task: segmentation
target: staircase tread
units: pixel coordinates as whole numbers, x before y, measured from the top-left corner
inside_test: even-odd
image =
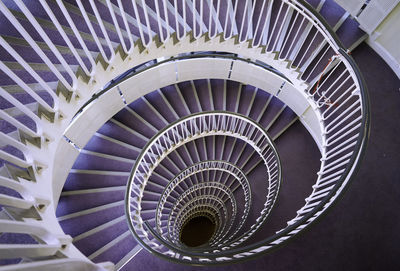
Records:
[[[123,233],[129,230],[125,220],[123,220],[112,226],[102,230],[85,238],[75,242],[74,243],[80,251],[86,255],[90,255],[98,249],[102,247]]]

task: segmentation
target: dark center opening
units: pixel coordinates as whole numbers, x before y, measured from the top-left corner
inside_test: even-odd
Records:
[[[194,247],[202,245],[208,242],[211,238],[213,234],[215,229],[215,224],[207,217],[203,216],[199,216],[193,218],[185,225],[181,231],[181,237],[180,235],[181,242],[190,247]]]

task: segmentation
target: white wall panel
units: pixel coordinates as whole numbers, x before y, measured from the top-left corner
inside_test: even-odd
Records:
[[[365,8],[357,18],[357,19],[360,24],[361,28],[369,34],[371,34],[386,17],[393,9],[399,2],[400,0],[372,0]],[[399,22],[396,23],[399,24]]]
[[[202,58],[200,59],[192,59],[184,60],[177,62],[178,80],[181,81],[185,81],[193,79],[193,76],[197,77],[197,79],[216,78],[227,78],[228,76],[232,60],[228,59],[218,59]]]
[[[163,86],[172,84],[176,82],[175,69],[175,62],[166,63],[144,71],[125,81],[120,84],[119,87],[127,103],[128,104],[132,102],[142,96]]]
[[[62,180],[66,180],[71,168],[76,160],[79,154],[79,150],[78,150],[73,146],[65,140],[60,140],[55,155],[53,171],[52,176],[52,180],[55,180],[52,182],[53,188],[52,187],[53,195],[53,200],[54,208],[56,208],[64,183]]]
[[[276,95],[285,80],[281,77],[258,66],[254,65],[249,65],[248,63],[241,61],[235,61],[233,66],[231,75],[230,79],[240,82],[245,82],[249,84],[260,88],[274,95]]]
[[[109,90],[91,103],[81,112],[79,117],[75,118],[67,129],[66,128],[65,136],[75,143],[78,147],[83,148],[97,130],[110,118],[115,114],[121,110],[125,106],[116,86],[114,88]]]
[[[314,140],[317,144],[321,152],[322,152],[322,144],[323,142],[322,137],[322,133],[320,125],[320,122],[317,116],[314,111],[310,108],[305,111],[305,112],[301,117],[300,119],[303,124],[307,129],[311,135],[314,139]]]
[[[301,93],[292,85],[288,83],[286,83],[282,88],[277,97],[281,100],[285,102],[298,116],[301,116],[309,106],[306,96]]]

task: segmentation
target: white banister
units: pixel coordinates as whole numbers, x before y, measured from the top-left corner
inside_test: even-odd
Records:
[[[11,13],[7,7],[2,3],[0,5],[0,9],[3,13],[14,26],[29,43],[30,45],[46,64],[50,67],[52,71],[63,84],[66,87],[73,90],[76,88],[77,79],[74,73],[68,64],[62,56],[51,40],[43,29],[32,14],[21,0],[16,0],[16,3],[18,6],[29,20],[31,24],[35,27],[40,35],[60,62],[71,78],[73,83],[72,87],[56,68],[52,62],[45,54],[40,48],[30,35],[20,23]]]

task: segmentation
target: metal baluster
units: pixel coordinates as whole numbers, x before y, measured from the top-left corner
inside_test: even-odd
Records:
[[[71,78],[73,82],[72,87],[58,70],[52,62],[23,27],[15,17],[4,4],[3,2],[0,2],[0,10],[7,18],[29,44],[32,48],[40,57],[43,61],[50,69],[62,84],[67,88],[73,91],[76,89],[77,79],[74,73],[54,45],[47,35],[37,22],[36,20],[26,7],[21,0],[16,0],[19,7],[27,17],[49,47],[51,51],[55,54],[57,58],[62,64]],[[51,112],[53,112],[52,108],[51,108],[45,103],[42,105]],[[7,71],[6,74],[10,74]]]
[[[15,82],[27,93],[39,103],[44,108],[50,112],[55,112],[55,109],[54,109],[50,106],[34,91],[19,77],[1,61],[0,62],[0,69],[4,71],[5,75],[6,74]],[[1,88],[2,92],[6,92],[3,88],[2,90]]]
[[[126,14],[124,10],[123,4],[122,4],[121,0],[118,0],[118,5],[120,9],[121,15],[121,16],[123,20],[126,31],[128,34],[128,38],[130,43],[130,47],[129,50],[126,48],[124,48],[126,53],[130,54],[133,50],[134,46],[133,36],[127,20]],[[122,44],[125,45],[125,42]],[[115,15],[113,17],[114,19]],[[114,11],[113,13],[114,14]]]
[[[57,30],[60,34],[64,40],[81,67],[86,74],[87,75],[93,75],[95,71],[94,67],[95,67],[94,61],[92,62],[93,58],[91,54],[87,49],[85,45],[86,50],[84,49],[86,56],[90,61],[92,66],[92,72],[89,71],[90,67],[87,67],[84,63],[81,56],[78,54],[75,48],[66,34],[63,28],[60,24],[56,17],[48,5],[46,1],[42,0],[40,0],[40,2],[46,12],[49,16],[52,22],[55,26]],[[71,26],[71,23],[69,19],[72,19],[66,17],[68,22],[73,30],[75,35],[80,34],[75,32],[76,29],[74,23],[73,25],[74,27]],[[61,6],[60,8],[63,13],[64,11]],[[79,42],[81,41],[80,39]]]
[[[102,45],[99,40],[99,38],[93,27],[93,26],[83,5],[82,4],[81,0],[76,0],[77,3],[83,17],[88,27],[91,34],[94,39],[97,46],[105,62],[110,63],[114,53],[113,48],[109,39],[106,38],[106,42],[107,42],[111,53],[110,54],[110,58],[107,57],[104,50]],[[101,30],[104,32],[101,24],[99,23]]]
[[[245,5],[242,16],[241,25],[239,33],[239,42],[241,43],[246,41],[247,39],[247,33],[246,31],[246,35],[244,39],[242,39],[244,30],[243,32],[246,17],[247,17],[246,13],[249,8],[249,0],[246,0]],[[248,20],[250,20],[249,17]]]
[[[55,93],[49,86],[32,68],[6,41],[0,35],[0,45],[12,56],[43,88],[52,98],[54,102],[54,107],[56,111],[58,108],[58,103],[59,103],[57,95]],[[36,100],[41,104],[47,104],[43,99],[32,90],[29,87],[28,93]],[[7,100],[12,99],[13,99],[11,95],[6,98]],[[6,72],[6,74],[10,75],[11,74]],[[52,109],[48,107],[47,107],[46,109]],[[2,91],[4,91],[5,92],[3,88]],[[7,68],[9,71],[8,67]]]

